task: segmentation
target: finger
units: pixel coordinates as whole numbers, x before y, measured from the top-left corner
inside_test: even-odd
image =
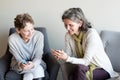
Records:
[[[54,57],[58,60],[59,60],[59,57],[57,56]]]
[[[50,50],[53,52],[55,52],[55,50],[53,49]]]
[[[60,55],[60,53],[55,51],[54,50],[53,55],[56,56]]]
[[[53,50],[50,50],[54,53],[59,53],[60,50],[51,49]]]

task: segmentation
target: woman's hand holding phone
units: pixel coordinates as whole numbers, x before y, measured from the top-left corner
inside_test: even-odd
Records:
[[[51,49],[52,53],[57,60],[61,59],[66,61],[68,57],[68,55],[62,50],[56,50],[52,49],[52,51]]]
[[[59,60],[58,56],[59,54],[59,50],[52,49],[51,51],[54,56],[57,60]]]

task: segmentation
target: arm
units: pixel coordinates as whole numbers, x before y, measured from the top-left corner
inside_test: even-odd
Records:
[[[16,37],[16,34],[12,34],[14,35],[9,36],[8,41],[9,46],[9,50],[10,52],[13,56],[11,63],[11,68],[17,71],[21,71],[22,70],[19,65],[21,63],[23,62],[27,62],[25,60],[21,58],[21,52],[19,44],[21,44],[20,40],[19,42],[17,35]],[[19,64],[18,64],[18,63],[19,63]]]
[[[104,51],[101,49],[103,49],[102,47],[102,43],[100,37],[96,31],[97,30],[92,29],[90,30],[84,34],[82,46],[83,46],[84,57],[82,58],[77,58],[72,56],[75,56],[76,50],[75,52],[75,47],[74,42],[70,36],[69,35],[65,37],[66,41],[65,40],[66,46],[66,53],[63,51],[62,51],[59,53],[56,52],[55,55],[56,53],[58,58],[67,61],[65,62],[69,62],[73,64],[82,64],[88,66],[86,65],[90,65],[89,64],[93,58],[95,54],[96,55],[99,55],[97,54],[99,50],[100,51]]]
[[[22,51],[21,47],[24,47],[20,45],[21,43],[19,40],[18,36],[16,35],[18,34],[13,34],[11,35],[10,35],[8,39],[9,49],[10,53],[14,56],[17,62],[24,62],[26,61],[22,59],[21,56],[21,49]]]
[[[40,64],[42,60],[43,50],[44,42],[44,38],[43,34],[40,34],[38,37],[37,35],[35,39],[37,39],[35,43],[35,44],[34,50],[33,55],[34,53],[32,61],[33,62],[35,66]]]
[[[84,56],[83,58],[77,58],[71,57],[69,56],[67,60],[67,62],[70,62],[74,64],[80,64],[89,65],[89,64],[94,56],[95,55],[97,55],[97,53],[100,49],[101,50],[99,46],[102,46],[102,43],[100,38],[97,32],[95,32],[97,31],[93,29],[91,30],[90,30],[85,34],[83,42],[84,48],[83,46]]]

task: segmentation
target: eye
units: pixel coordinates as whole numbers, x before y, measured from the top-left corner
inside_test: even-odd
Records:
[[[26,33],[30,31],[24,31]]]
[[[69,24],[70,27],[73,27],[75,25]]]
[[[34,28],[32,28],[31,31],[34,31]]]
[[[67,30],[67,25],[65,23],[64,25]]]
[[[75,26],[71,24],[64,24],[64,25],[67,30],[68,27],[71,28]]]

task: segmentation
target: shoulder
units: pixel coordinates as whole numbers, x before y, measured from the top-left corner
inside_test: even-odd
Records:
[[[71,35],[67,32],[66,31],[65,38],[67,40],[71,39]]]
[[[12,33],[8,38],[8,42],[10,46],[10,44],[15,44],[16,46],[16,43],[20,43],[20,39],[21,41],[19,34],[15,32],[16,33]]]
[[[98,35],[98,31],[97,33],[96,29],[92,28],[89,28],[87,32],[85,32],[86,37],[88,35]]]
[[[42,32],[35,30],[34,36],[41,37],[43,37],[44,36]]]
[[[96,29],[92,28],[89,28],[87,32],[88,33],[97,33]]]
[[[100,36],[96,29],[92,28],[90,28],[84,35],[84,40],[90,40],[98,42],[100,40]]]
[[[65,38],[71,38],[71,35],[67,32],[66,31]]]
[[[35,30],[34,35],[32,39],[35,40],[39,40],[44,39],[44,36],[42,32]]]
[[[14,32],[16,33],[11,34],[8,38],[8,40],[14,40],[18,38],[19,37],[18,33]]]

